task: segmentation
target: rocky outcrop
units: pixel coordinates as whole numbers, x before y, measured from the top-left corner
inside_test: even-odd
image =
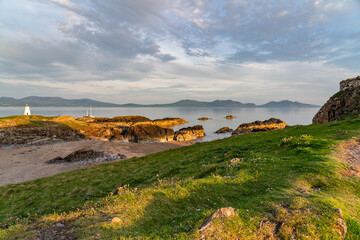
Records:
[[[345,90],[340,91],[331,97],[321,108],[316,114],[313,119],[313,124],[321,124],[341,120],[352,119],[360,116],[360,86],[358,86],[356,81],[352,83],[342,81],[343,85],[340,88]]]
[[[174,130],[167,128],[163,128],[159,126],[151,124],[140,124],[142,125],[138,125],[132,126],[126,129],[123,129],[123,135],[124,139],[129,141],[141,143],[146,142],[164,142],[172,140],[174,137]]]
[[[34,124],[29,124],[12,127],[0,128],[0,147],[3,145],[39,145],[48,144],[56,142],[70,141],[79,140],[85,137],[81,133],[66,126],[47,121],[37,122],[34,121]]]
[[[212,118],[202,117],[197,119],[201,121],[212,120]]]
[[[175,132],[174,140],[179,141],[183,141],[194,140],[200,137],[206,136],[203,128],[201,125],[197,125],[195,126],[189,127],[180,129],[180,130]]]
[[[232,119],[237,117],[232,115],[228,115],[224,118],[228,119]]]
[[[225,127],[221,128],[214,133],[220,134],[221,133],[233,132],[233,129],[232,129],[228,127]]]
[[[287,126],[286,122],[283,121],[279,119],[274,118],[270,118],[270,119],[263,121],[257,121],[250,123],[245,123],[240,125],[232,134],[233,135],[239,135],[248,133],[253,132],[258,132],[274,130],[281,129],[285,128]]]
[[[340,84],[340,91],[344,91],[348,89],[357,88],[355,87],[360,87],[360,76],[356,76],[358,77],[348,79],[346,80],[341,81]]]
[[[174,131],[172,129],[160,127],[160,126],[152,124],[138,124],[131,126],[115,126],[95,127],[91,127],[87,128],[83,134],[90,138],[96,138],[107,141],[130,142],[128,141],[141,143],[148,142],[164,142],[173,140],[174,135]]]
[[[152,120],[146,117],[137,115],[133,115],[135,116],[120,116],[111,118],[99,117],[85,117],[77,118],[76,120],[88,123],[92,123],[105,124],[115,126],[119,126],[120,125],[125,126],[129,126],[141,124],[152,124],[157,125],[163,127],[168,127],[175,126],[179,124],[183,124],[188,123],[187,121],[181,118],[168,118],[158,119]]]
[[[90,149],[81,149],[74,152],[63,158],[61,157],[57,157],[46,162],[49,164],[64,164],[62,163],[68,164],[75,163],[79,164],[80,163],[84,164],[87,163],[96,162],[113,161],[119,159],[125,159],[126,157],[127,156],[121,154],[113,155],[109,154],[105,152],[100,152]]]

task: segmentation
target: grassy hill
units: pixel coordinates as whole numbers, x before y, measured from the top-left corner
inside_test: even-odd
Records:
[[[0,239],[24,239],[45,238],[86,239],[197,239],[201,236],[199,228],[207,217],[221,207],[234,207],[236,216],[228,219],[216,219],[213,224],[215,231],[209,234],[224,239],[339,239],[343,239],[337,231],[339,215],[336,209],[341,208],[347,227],[346,239],[360,239],[360,178],[345,174],[351,167],[338,159],[333,153],[341,142],[360,136],[360,119],[320,125],[296,126],[276,131],[235,136],[225,139],[203,143],[150,155],[92,167],[19,184],[11,184],[0,188]],[[119,217],[119,223],[110,223],[113,217]],[[56,223],[62,223],[62,227],[56,227]]]

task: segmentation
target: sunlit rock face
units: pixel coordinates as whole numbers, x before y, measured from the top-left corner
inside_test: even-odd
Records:
[[[244,123],[239,126],[232,134],[233,135],[239,135],[248,133],[253,132],[258,132],[274,130],[281,129],[285,128],[287,126],[286,122],[283,121],[279,119],[274,118],[270,118],[270,119],[263,121],[257,121],[249,123]]]
[[[194,140],[201,137],[205,136],[205,133],[203,128],[202,125],[198,125],[190,127],[180,129],[180,130],[175,132],[174,140],[179,141],[183,141]]]
[[[181,118],[168,118],[158,119],[152,120],[146,117],[142,116],[135,115],[133,116],[120,116],[111,118],[99,117],[85,117],[77,118],[76,120],[85,122],[90,123],[100,123],[116,125],[129,126],[141,124],[152,124],[164,127],[176,126],[176,125],[188,123],[187,121]]]
[[[164,142],[173,140],[174,136],[174,130],[167,128],[180,124],[189,123],[181,118],[167,118],[152,120],[142,116],[125,116],[110,118],[89,118],[87,117],[77,118],[78,121],[89,123],[89,126],[85,128],[84,133],[85,136],[91,138],[98,138],[104,140],[126,142],[130,141],[135,142]]]
[[[124,136],[124,140],[126,140],[134,142],[164,142],[173,140],[174,136],[174,130],[168,128],[164,128],[156,125],[150,124],[140,124],[142,125],[138,125],[132,126],[125,130],[123,136]]]
[[[355,118],[360,117],[360,76],[350,79],[345,80],[340,82],[340,91],[331,97],[321,108],[316,114],[313,119],[313,124],[320,124],[342,120],[351,119]]]

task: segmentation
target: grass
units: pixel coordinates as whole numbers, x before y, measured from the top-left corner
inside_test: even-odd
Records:
[[[338,215],[336,208],[342,209],[348,228],[346,239],[357,239],[360,235],[360,178],[348,177],[342,174],[349,166],[333,158],[331,153],[337,144],[347,139],[360,136],[360,119],[320,125],[297,126],[271,132],[255,133],[199,144],[132,159],[92,167],[19,184],[11,184],[0,188],[0,222],[4,226],[0,231],[0,238],[9,239],[15,237],[33,239],[39,230],[54,229],[54,223],[60,221],[65,224],[67,233],[80,239],[195,239],[200,236],[199,227],[216,209],[230,206],[236,209],[236,216],[230,219],[214,221],[214,234],[222,239],[243,239],[270,238],[289,239],[293,236],[297,239],[342,239],[336,231]],[[119,217],[122,222],[114,224],[109,222],[114,217]]]

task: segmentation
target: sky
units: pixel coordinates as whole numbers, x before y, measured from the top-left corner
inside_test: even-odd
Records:
[[[322,105],[332,95],[338,91],[341,80],[360,75],[360,0],[161,0],[0,0],[0,96],[19,98],[30,96],[56,96],[73,99],[84,98],[116,103],[137,103],[146,104],[175,102],[184,99],[207,101],[231,99],[237,101],[261,104],[271,101],[289,100]]]

